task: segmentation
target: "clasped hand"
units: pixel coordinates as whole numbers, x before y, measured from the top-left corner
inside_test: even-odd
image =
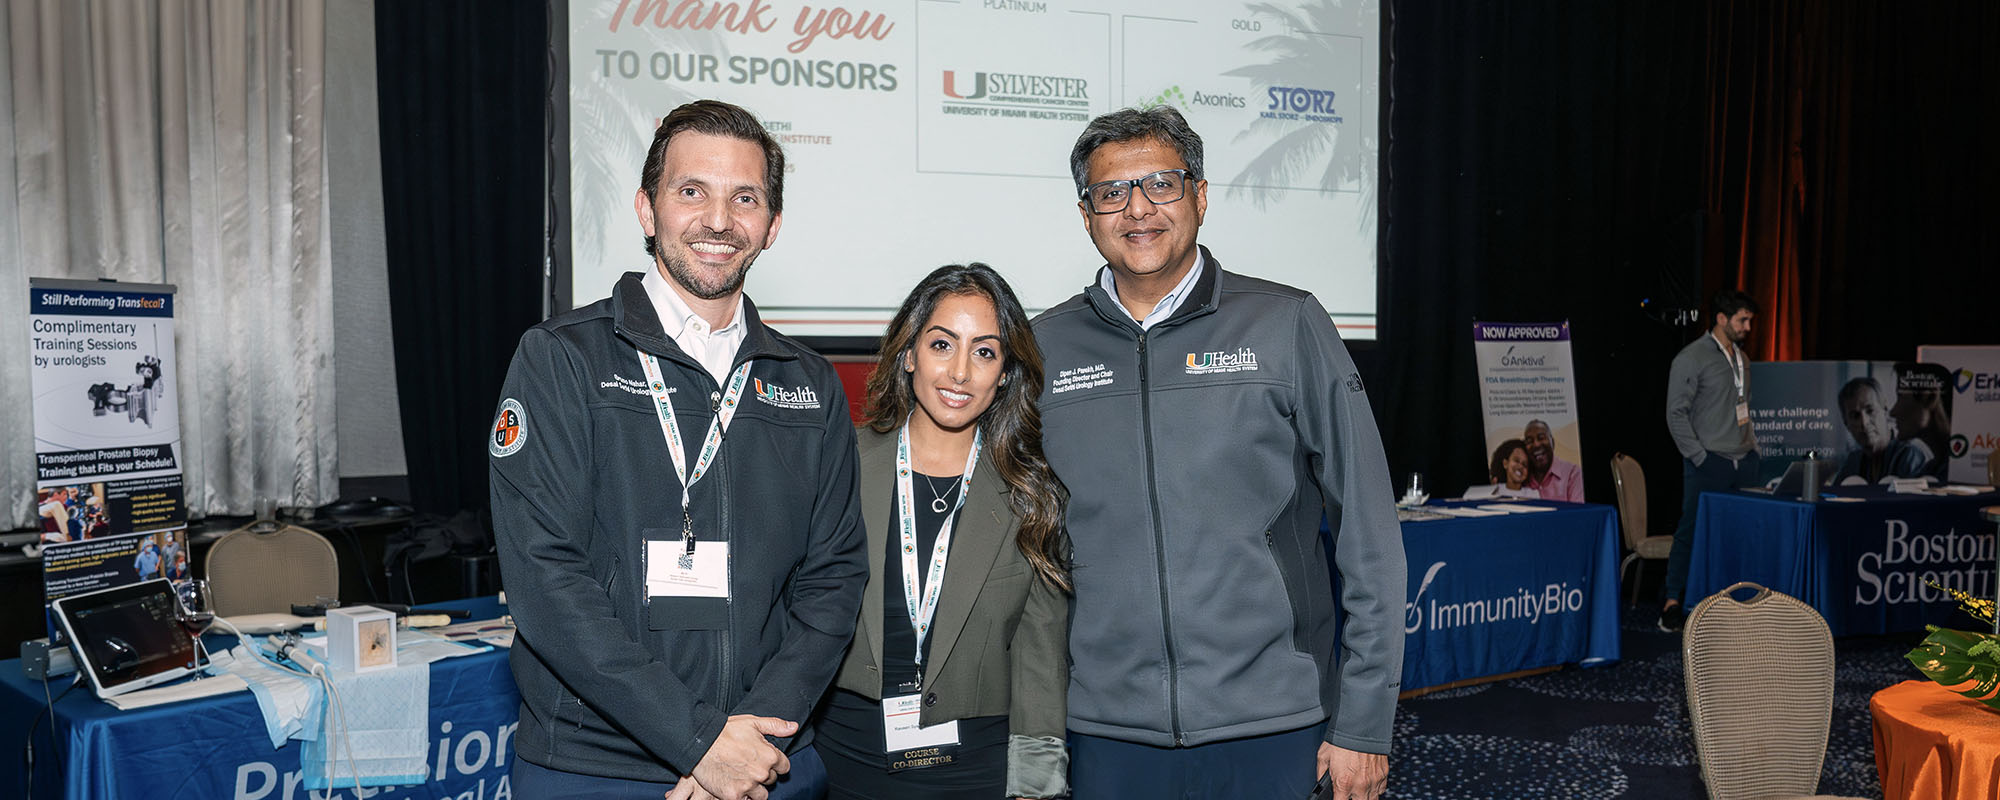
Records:
[[[785,754],[767,740],[765,736],[788,737],[797,733],[799,725],[779,718],[747,715],[730,715],[721,732],[701,760],[665,796],[667,800],[767,800],[770,787],[780,776],[789,772],[790,763]]]

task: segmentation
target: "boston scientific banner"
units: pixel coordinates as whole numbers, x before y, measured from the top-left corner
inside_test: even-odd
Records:
[[[1818,453],[1828,464],[1826,475],[1834,482],[1878,482],[1887,477],[1934,477],[1945,481],[1954,418],[1949,393],[1941,390],[1949,378],[1946,369],[1930,363],[1846,360],[1751,363],[1751,415],[1761,458],[1762,479],[1767,480],[1781,476],[1790,463],[1810,452]]]
[[[1584,489],[1580,464],[1581,449],[1568,321],[1549,323],[1510,323],[1474,322],[1473,331],[1489,459],[1517,439],[1526,446],[1529,464],[1529,486],[1545,499],[1584,502]]]
[[[1949,435],[1946,445],[1950,460],[1949,478],[1956,483],[1988,484],[1988,463],[2000,447],[2000,346],[1921,346],[1918,351],[1918,361],[1935,364],[1943,368],[1947,383],[1941,395],[1949,404]]]
[[[755,112],[786,150],[785,217],[775,246],[759,258],[748,285],[765,321],[795,335],[877,337],[909,288],[938,265],[982,260],[1004,273],[1030,312],[1062,302],[1088,283],[1101,259],[1085,234],[1069,169],[1069,151],[1089,118],[1121,107],[1166,104],[1179,108],[1204,140],[1209,206],[1201,238],[1227,268],[1312,290],[1346,338],[1375,339],[1380,0],[1277,0],[1257,3],[1204,0],[965,0],[893,0],[686,2],[679,0],[568,0],[567,75],[571,304],[577,307],[606,296],[620,273],[649,267],[633,209],[640,171],[658,119],[680,104],[703,97],[732,102]]]

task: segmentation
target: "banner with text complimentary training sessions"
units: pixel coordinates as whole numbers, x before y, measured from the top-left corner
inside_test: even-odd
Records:
[[[1946,477],[1947,451],[1954,437],[1954,399],[1943,387],[1949,378],[1945,367],[1926,363],[1851,360],[1839,361],[1755,362],[1750,365],[1751,413],[1760,456],[1761,479],[1768,481],[1782,475],[1790,463],[1813,451],[1824,458],[1823,479],[1834,483],[1866,481],[1859,473],[1881,471],[1892,477]]]
[[[1487,446],[1487,462],[1505,443],[1519,439],[1529,448],[1530,485],[1547,499],[1583,502],[1580,431],[1577,413],[1569,322],[1548,323],[1473,323],[1475,356],[1480,382]],[[1547,437],[1529,429],[1532,422],[1546,425]]]
[[[1918,361],[1941,365],[1949,379],[1943,394],[1952,404],[1949,410],[1951,435],[1947,441],[1950,480],[1961,483],[1988,484],[1988,463],[2000,447],[2000,346],[1942,346],[1926,345],[1918,348]]]
[[[42,279],[30,279],[30,373],[37,476],[36,492],[47,590],[49,599],[170,574],[186,552],[183,528],[186,516],[181,470],[174,341],[174,288],[167,286]]]
[[[1227,268],[1314,291],[1346,338],[1374,339],[1380,0],[1278,0],[1262,3],[1197,0],[970,0],[950,3],[909,0],[682,2],[678,0],[569,0],[567,46],[572,306],[605,297],[620,273],[649,267],[633,211],[639,172],[658,119],[680,104],[705,97],[736,103],[754,111],[786,150],[785,219],[774,247],[759,258],[749,284],[764,320],[794,335],[877,337],[910,286],[939,265],[983,260],[1005,275],[1031,313],[1076,294],[1102,259],[1083,233],[1068,153],[1089,118],[1121,107],[1171,103],[1204,139],[1209,205],[1201,239]]]

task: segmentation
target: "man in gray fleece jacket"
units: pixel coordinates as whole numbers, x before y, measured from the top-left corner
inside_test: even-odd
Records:
[[[1386,461],[1362,383],[1322,304],[1301,290],[1229,272],[1196,238],[1207,204],[1200,139],[1172,107],[1116,111],[1090,122],[1071,155],[1082,218],[1106,263],[1083,293],[1045,312],[1034,323],[1048,375],[1042,398],[1046,456],[1072,492],[1066,522],[1075,547],[1070,702],[1071,783],[1076,797],[1305,798],[1324,775],[1335,798],[1376,798],[1383,788],[1403,651],[1402,609],[1408,578]],[[1323,511],[1331,513],[1340,589],[1336,597],[1319,531]]]

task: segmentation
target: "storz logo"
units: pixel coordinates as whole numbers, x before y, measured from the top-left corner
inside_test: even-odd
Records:
[[[1335,105],[1335,91],[1298,87],[1273,87],[1267,89],[1268,104],[1260,114],[1260,118],[1341,124],[1343,120]]]
[[[1232,352],[1219,351],[1187,354],[1185,360],[1185,373],[1191,375],[1255,371],[1259,368],[1256,354],[1248,348],[1240,348]]]
[[[820,409],[819,399],[811,387],[803,386],[792,388],[785,388],[763,382],[761,379],[753,379],[755,397],[766,404],[781,408],[792,409]]]
[[[1500,360],[1501,365],[1515,367],[1541,367],[1546,366],[1547,354],[1534,356],[1514,356],[1515,346],[1510,346]]]

